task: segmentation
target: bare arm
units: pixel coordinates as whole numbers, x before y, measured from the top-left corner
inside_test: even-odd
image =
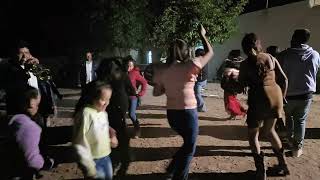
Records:
[[[213,49],[206,36],[205,37],[206,31],[202,25],[200,27],[200,32],[199,32],[202,43],[204,47],[205,53],[203,56],[196,57],[195,60],[200,62],[201,68],[202,68],[211,60],[213,55],[214,55]]]
[[[283,97],[287,97],[286,96],[288,85],[288,80],[279,63],[276,58],[273,58],[275,62],[275,70],[277,82],[280,87],[281,87],[283,95]]]

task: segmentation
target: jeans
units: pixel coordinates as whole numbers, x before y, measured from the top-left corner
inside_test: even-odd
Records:
[[[136,115],[136,111],[138,103],[138,98],[130,98],[129,111],[129,116],[133,124],[136,126],[137,122],[138,123]]]
[[[198,111],[206,111],[206,108],[204,100],[201,93],[201,90],[206,87],[207,83],[207,80],[203,80],[205,81],[197,82],[195,84],[194,89],[197,102]]]
[[[308,99],[306,100],[288,100],[288,103],[284,108],[286,116],[286,124],[288,136],[289,138],[293,138],[293,143],[295,150],[300,149],[303,147],[305,132],[306,125],[306,121],[308,114],[311,105],[312,99]]]
[[[108,180],[112,180],[113,174],[113,172],[111,160],[109,156],[104,157],[99,159],[96,159],[94,160],[96,164],[97,178],[95,179]]]
[[[168,173],[173,176],[171,180],[187,180],[188,176],[189,166],[195,152],[196,146],[196,141],[198,134],[199,130],[198,123],[198,114],[196,109],[187,109],[183,110],[167,110],[167,115],[169,123],[172,129],[176,131],[180,135],[182,136],[184,143],[182,147],[177,151],[173,157],[173,159],[167,169]]]

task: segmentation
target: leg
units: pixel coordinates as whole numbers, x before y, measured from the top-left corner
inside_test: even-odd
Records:
[[[134,135],[135,137],[139,137],[140,135],[140,125],[138,120],[136,116],[136,110],[138,103],[138,98],[132,98],[131,100],[130,98],[129,114],[130,119],[131,119],[134,126],[135,131]]]
[[[294,150],[296,151],[300,150],[301,152],[299,156],[302,154],[302,150],[304,142],[305,131],[306,125],[306,121],[310,108],[312,100],[313,99],[308,99],[310,100],[299,100],[297,101],[296,112],[295,110],[293,114],[294,126]]]
[[[263,125],[264,130],[267,134],[267,136],[272,144],[273,150],[278,160],[279,165],[278,166],[279,174],[286,175],[290,174],[289,173],[289,172],[286,161],[283,147],[279,137],[276,131],[275,130],[275,126],[277,119],[269,119],[264,121],[264,127]]]
[[[170,170],[174,174],[172,179],[177,180],[186,180],[188,177],[189,166],[195,152],[196,146],[196,140],[198,133],[198,118],[196,109],[192,109],[190,110],[178,110],[176,111],[172,109],[173,113],[168,111],[168,118],[169,122],[173,129],[177,131],[177,133],[181,135],[184,141],[183,145],[175,155],[173,160],[169,166],[168,170]],[[181,117],[179,118],[172,119],[173,117]]]
[[[295,101],[288,100],[288,102],[284,107],[285,114],[286,118],[285,123],[287,134],[288,140],[290,141],[293,136],[293,129],[294,131],[293,125],[294,125],[293,121],[293,117],[292,115],[295,109]]]
[[[111,160],[109,156],[108,156],[95,160],[97,173],[97,179],[106,180],[112,180],[113,174],[113,172]]]
[[[206,110],[203,98],[201,94],[201,89],[205,86],[206,82],[207,81],[202,81],[204,82],[196,82],[195,86],[194,87],[195,94],[197,102],[197,105],[198,111],[202,112],[206,111]]]

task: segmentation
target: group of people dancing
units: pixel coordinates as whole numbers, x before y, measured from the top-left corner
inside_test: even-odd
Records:
[[[189,48],[186,42],[180,39],[174,39],[170,45],[168,57],[165,63],[155,63],[147,66],[143,76],[135,65],[132,57],[103,59],[96,69],[88,62],[83,66],[88,75],[83,77],[81,96],[75,107],[75,111],[73,115],[74,123],[72,143],[75,151],[77,161],[86,179],[121,179],[125,176],[132,157],[129,146],[130,137],[127,130],[126,117],[127,111],[134,128],[134,137],[140,137],[140,124],[136,114],[139,98],[144,95],[148,84],[153,86],[153,96],[166,95],[166,100],[167,117],[170,127],[182,137],[184,143],[175,154],[167,169],[166,180],[187,180],[190,164],[195,152],[199,130],[198,121],[198,112],[207,111],[204,104],[194,91],[200,91],[195,86],[202,70],[214,57],[214,51],[206,36],[206,29],[200,24],[199,29],[199,35],[204,48],[197,51],[195,57],[190,56]],[[224,95],[226,109],[233,118],[239,115],[246,116],[246,121],[248,128],[248,138],[256,168],[255,179],[266,180],[266,166],[264,160],[264,154],[260,147],[259,138],[262,129],[269,139],[278,162],[276,170],[281,176],[290,174],[286,161],[284,147],[275,129],[277,120],[283,122],[283,109],[285,111],[288,139],[292,144],[293,155],[297,157],[301,156],[304,141],[305,123],[315,89],[317,71],[320,65],[319,54],[306,44],[310,37],[310,31],[301,28],[293,33],[291,47],[275,56],[263,52],[261,41],[257,35],[253,33],[246,34],[241,43],[243,51],[248,57],[244,60],[239,58],[239,53],[231,54],[224,75],[221,86],[225,91]],[[31,179],[39,174],[40,169],[47,169],[53,167],[53,162],[46,159],[41,151],[41,135],[42,127],[34,120],[42,97],[37,88],[27,85],[15,100],[17,111],[9,120],[8,127],[12,131],[13,145],[20,159],[19,168],[12,168],[16,172],[6,178]],[[248,109],[243,108],[237,99],[237,94],[246,92],[248,96]],[[302,77],[297,76],[298,70]]]

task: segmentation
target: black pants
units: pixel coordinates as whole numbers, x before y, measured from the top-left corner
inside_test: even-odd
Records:
[[[125,175],[126,172],[128,168],[130,160],[129,145],[129,137],[127,132],[127,128],[125,120],[125,113],[127,112],[122,112],[120,108],[115,107],[111,107],[107,109],[109,119],[109,123],[112,128],[116,130],[119,143],[118,147],[112,150],[111,157],[112,163],[114,167],[114,170],[120,163],[120,168],[117,173],[116,176],[120,176]]]

